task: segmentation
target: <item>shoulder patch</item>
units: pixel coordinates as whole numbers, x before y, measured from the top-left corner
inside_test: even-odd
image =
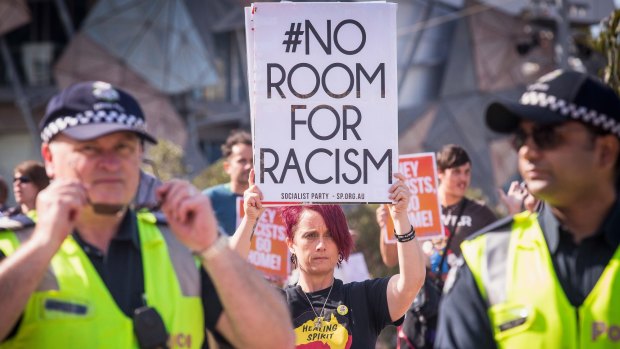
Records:
[[[514,221],[514,216],[507,216],[496,221],[477,231],[465,239],[467,240],[471,240],[476,238],[481,235],[488,233],[502,233],[510,232],[512,225]]]
[[[35,225],[35,222],[27,216],[22,214],[19,214],[11,217],[6,216],[0,217],[0,231],[18,231]]]

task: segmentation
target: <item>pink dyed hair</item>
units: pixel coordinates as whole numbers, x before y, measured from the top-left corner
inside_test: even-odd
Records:
[[[350,234],[345,215],[341,207],[337,205],[305,205],[303,206],[286,206],[281,208],[280,212],[286,226],[286,233],[289,239],[293,241],[294,235],[294,231],[301,215],[306,210],[311,210],[317,212],[323,219],[337,246],[339,252],[343,257],[347,261],[353,246],[353,241]]]

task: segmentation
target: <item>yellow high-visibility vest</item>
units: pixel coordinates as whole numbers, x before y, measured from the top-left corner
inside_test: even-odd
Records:
[[[69,236],[52,259],[49,270],[27,303],[20,325],[15,336],[0,344],[0,348],[139,348],[131,320],[118,307],[90,260],[74,239]],[[191,253],[178,242],[166,227],[156,225],[156,219],[151,213],[138,213],[138,227],[142,256],[146,305],[155,308],[162,318],[170,336],[168,342],[170,348],[200,348],[203,342],[205,330],[202,303],[200,293],[200,278],[199,269]],[[28,236],[29,232],[2,231],[0,235],[0,249],[6,255],[11,255]]]
[[[620,248],[617,249],[594,287],[581,306],[577,308],[571,305],[562,288],[554,269],[548,247],[537,219],[537,214],[523,213],[514,217],[512,227],[509,231],[486,233],[461,244],[464,258],[471,270],[481,295],[488,305],[488,313],[495,338],[499,348],[620,348]]]

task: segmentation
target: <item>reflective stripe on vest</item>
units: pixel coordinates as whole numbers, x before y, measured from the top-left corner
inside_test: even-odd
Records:
[[[489,306],[488,313],[492,325],[495,338],[499,348],[620,348],[620,298],[616,295],[620,287],[620,248],[618,248],[593,289],[579,308],[573,307],[568,300],[556,276],[549,251],[537,219],[537,215],[525,213],[515,216],[510,235],[503,232],[488,233],[463,243],[462,247],[463,255],[472,273],[481,294]]]
[[[6,256],[13,254],[20,244],[20,240],[17,234],[11,231],[2,231],[0,234],[0,251]],[[28,229],[31,230],[33,229]]]
[[[87,256],[72,237],[68,237],[51,261],[52,275],[57,282],[57,288],[34,292],[28,302],[17,334],[7,342],[0,344],[0,348],[34,348],[61,345],[66,348],[137,348],[132,322],[119,308]],[[144,274],[145,299],[148,305],[157,309],[170,333],[169,348],[201,348],[205,332],[202,303],[200,297],[200,277],[199,270],[190,252],[181,245],[167,229],[158,229],[155,218],[152,214],[138,213],[138,225]],[[9,241],[6,235],[0,235],[0,241]],[[15,242],[20,234],[13,233]]]
[[[506,291],[507,261],[508,249],[511,232],[499,232],[488,235],[486,243],[487,245],[485,263],[483,267],[482,280],[485,286],[488,301],[490,305],[498,304],[506,300]]]

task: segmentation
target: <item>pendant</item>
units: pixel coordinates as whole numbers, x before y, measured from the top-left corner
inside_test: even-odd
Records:
[[[317,330],[321,328],[322,324],[323,317],[316,317],[314,323],[314,329]]]

